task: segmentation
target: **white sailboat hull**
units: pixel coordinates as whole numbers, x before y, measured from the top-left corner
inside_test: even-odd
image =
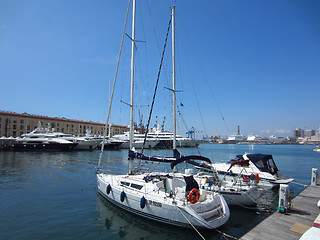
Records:
[[[259,181],[258,186],[262,187],[269,188],[275,187],[282,183],[287,184],[293,181],[293,179],[282,179],[277,176],[282,174],[277,174],[273,175],[269,173],[261,171],[252,164],[251,163],[249,167],[233,166],[231,170],[233,175],[238,176],[247,176],[249,177],[253,175],[258,174],[259,176]],[[219,163],[215,164],[212,164],[212,166],[218,174],[219,178],[223,179],[228,178],[232,179],[236,177],[232,176],[229,176],[230,172],[230,171],[227,170],[230,168],[230,164],[226,163]]]
[[[137,181],[137,175],[114,175],[99,173],[101,174],[97,174],[98,188],[99,193],[106,199],[121,208],[133,213],[149,219],[168,224],[183,227],[191,227],[189,220],[192,225],[198,228],[212,229],[217,228],[222,225],[228,220],[230,213],[225,201],[222,196],[218,194],[212,195],[212,198],[208,197],[205,201],[194,204],[184,201],[179,200],[178,195],[174,198],[162,190],[152,188],[153,184],[149,182],[144,184],[144,180]],[[132,182],[138,185],[143,186],[141,191],[133,190],[121,184],[121,182],[128,182]],[[145,205],[142,209],[141,202],[142,196],[146,199]],[[125,199],[122,198],[123,192],[125,193]],[[108,192],[108,186],[112,189]]]
[[[253,185],[248,185],[240,182],[234,181],[237,179],[219,179],[219,182],[213,180],[217,177],[216,175],[200,172],[195,176],[200,188],[215,192],[221,194],[222,194],[228,205],[247,206],[255,206],[259,203],[259,199],[263,193],[259,188]]]
[[[261,195],[261,194],[257,189],[253,188],[252,189],[241,191],[242,190],[236,191],[224,190],[220,190],[219,193],[221,193],[224,197],[228,205],[249,206],[255,206],[259,203],[258,200]]]

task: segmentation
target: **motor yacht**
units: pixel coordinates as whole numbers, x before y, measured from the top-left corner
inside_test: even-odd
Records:
[[[12,149],[15,150],[73,150],[77,145],[77,143],[60,137],[56,134],[52,132],[47,129],[41,128],[36,128],[35,130],[29,133],[25,134],[22,135],[22,138],[18,139],[16,139],[16,142],[12,145]]]

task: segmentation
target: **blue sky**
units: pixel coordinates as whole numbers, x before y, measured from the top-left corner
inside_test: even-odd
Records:
[[[205,134],[227,135],[236,133],[238,124],[243,134],[290,136],[294,128],[315,129],[320,125],[319,97],[320,81],[320,2],[316,0],[302,1],[291,0],[233,1],[206,1],[176,0],[176,43],[177,89],[182,90],[177,97],[177,104],[184,103],[179,109],[188,128],[194,127],[201,132],[198,136]],[[99,122],[105,122],[109,95],[109,82],[113,82],[128,1],[89,0],[2,0],[0,4],[0,110]],[[137,0],[136,39],[147,41],[137,44],[135,69],[136,73],[136,103],[135,121],[139,122],[139,111],[145,125],[149,108],[141,105],[150,105],[160,62],[160,58],[169,20],[172,1]],[[119,101],[129,102],[130,62],[130,39],[125,36],[111,118],[112,124],[129,125],[129,108]],[[171,87],[171,36],[168,41],[152,122],[154,124],[156,115],[160,124],[166,116],[165,128],[171,130],[172,125],[170,92],[163,87]],[[178,131],[183,134],[187,128],[179,116]],[[131,12],[126,31],[131,36]]]

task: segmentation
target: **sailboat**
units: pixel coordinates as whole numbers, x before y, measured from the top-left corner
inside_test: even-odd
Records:
[[[133,174],[132,167],[132,163],[135,158],[139,158],[143,161],[145,157],[150,160],[151,158],[139,153],[135,152],[132,147],[133,133],[133,82],[134,76],[133,72],[134,52],[134,42],[132,42],[131,75],[130,135],[129,164],[129,173],[122,175],[111,174],[103,172],[99,167],[97,171],[97,180],[98,192],[107,200],[123,209],[140,216],[159,222],[176,226],[209,229],[215,229],[226,223],[230,215],[229,209],[222,195],[201,189],[193,178],[193,176],[189,176],[184,179],[175,177],[175,174],[155,173],[152,174],[146,173]],[[172,170],[178,164],[186,160],[177,153],[175,139],[176,130],[175,127],[175,107],[173,107],[174,122],[173,131],[174,135],[173,142],[174,153],[173,157],[153,157],[152,161],[171,162]],[[171,20],[172,27],[173,77],[173,106],[175,106],[175,87],[174,54],[174,18],[175,6],[173,6]],[[133,0],[133,16],[132,39],[135,40],[135,0]]]
[[[192,161],[187,162],[199,169],[198,173],[194,176],[199,183],[200,187],[207,190],[218,192],[223,195],[228,205],[234,205],[244,207],[254,207],[260,204],[260,199],[264,193],[261,188],[257,185],[259,181],[256,177],[251,180],[248,177],[248,181],[242,181],[242,178],[236,177],[224,176],[220,176],[212,166],[212,164],[201,163],[199,164]],[[186,169],[185,172],[192,171],[194,169]]]
[[[280,184],[287,184],[293,181],[293,178],[287,178],[283,173],[279,171],[275,162],[272,155],[266,154],[248,154],[246,153],[242,155],[238,155],[233,159],[226,163],[220,163],[212,164],[211,167],[215,169],[219,176],[220,177],[227,177],[231,178],[238,177],[243,178],[243,181],[247,181],[251,178],[258,178],[259,182],[259,186],[267,188],[279,187]]]

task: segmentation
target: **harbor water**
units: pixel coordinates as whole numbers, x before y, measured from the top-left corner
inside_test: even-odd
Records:
[[[119,209],[103,199],[97,192],[95,172],[98,164],[100,151],[82,152],[78,151],[68,152],[20,152],[0,151],[0,239],[15,239],[19,240],[30,239],[123,239],[200,239],[199,235],[192,229],[173,227],[147,220]],[[314,146],[300,145],[254,145],[202,144],[196,149],[181,149],[181,154],[200,154],[206,156],[215,162],[226,162],[237,155],[246,153],[257,153],[272,154],[279,170],[288,176],[294,178],[296,182],[289,184],[293,197],[305,188],[302,186],[310,183],[312,167],[320,169],[320,153],[311,151]],[[217,230],[200,230],[201,234],[207,239],[226,239],[221,232],[239,238],[274,211],[277,206],[277,190],[269,190],[265,196],[265,206],[260,206],[255,209],[236,207],[230,207],[231,216],[228,222]],[[128,168],[127,151],[122,149],[115,151],[104,151],[101,166],[113,173],[127,173]],[[173,151],[165,150],[146,150],[145,154],[170,156]],[[169,169],[169,166],[160,166],[160,170],[155,162],[150,169],[155,171]]]

